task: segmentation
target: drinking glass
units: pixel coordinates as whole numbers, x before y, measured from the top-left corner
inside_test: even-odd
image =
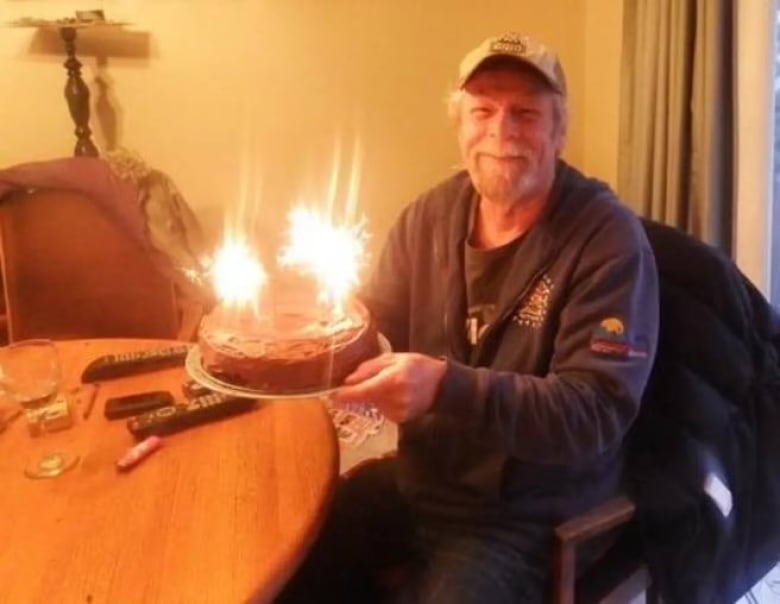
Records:
[[[73,422],[73,415],[68,400],[60,396],[61,371],[58,353],[53,341],[42,339],[20,341],[0,348],[0,389],[7,398],[21,405],[30,435],[34,437],[44,437],[49,433],[70,427]],[[24,469],[25,475],[31,478],[48,478],[58,476],[75,466],[78,457],[64,451],[44,451],[35,455]]]

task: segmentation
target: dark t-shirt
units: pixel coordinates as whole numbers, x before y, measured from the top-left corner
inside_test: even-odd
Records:
[[[503,284],[511,267],[516,252],[521,245],[524,238],[522,235],[503,245],[490,249],[478,249],[467,241],[464,247],[464,269],[466,284],[467,310],[466,325],[466,337],[471,346],[475,345],[486,329],[495,318],[497,301]],[[469,232],[473,232],[476,204],[473,204]]]

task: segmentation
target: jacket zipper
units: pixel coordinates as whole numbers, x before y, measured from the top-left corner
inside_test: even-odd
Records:
[[[532,276],[523,290],[513,299],[512,303],[506,306],[500,316],[489,325],[483,335],[478,342],[473,352],[470,356],[476,362],[478,362],[482,354],[485,345],[493,335],[496,330],[505,323],[519,305],[528,294],[532,287],[536,285],[539,280],[553,263],[550,258],[546,263],[541,266]]]

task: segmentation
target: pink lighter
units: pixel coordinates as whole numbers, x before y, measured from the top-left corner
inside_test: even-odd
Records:
[[[162,444],[162,439],[158,436],[152,435],[130,448],[116,463],[118,471],[128,471],[149,455],[158,449]]]

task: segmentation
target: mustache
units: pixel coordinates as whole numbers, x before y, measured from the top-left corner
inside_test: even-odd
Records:
[[[513,148],[511,149],[477,151],[477,158],[486,157],[496,159],[523,159],[527,161],[533,161],[533,154],[529,149],[521,148]]]

